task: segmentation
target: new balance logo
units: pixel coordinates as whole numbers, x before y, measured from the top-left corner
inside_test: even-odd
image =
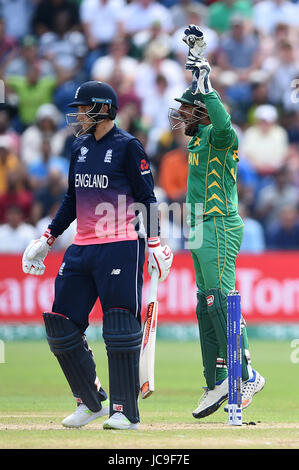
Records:
[[[119,275],[121,271],[121,269],[114,269],[111,271],[111,275]]]
[[[111,163],[112,155],[112,149],[108,149],[106,152],[104,160],[104,163]]]
[[[81,150],[80,148],[81,155],[79,155],[77,162],[85,162],[86,160],[86,155],[89,150],[89,149],[85,147],[81,147]]]

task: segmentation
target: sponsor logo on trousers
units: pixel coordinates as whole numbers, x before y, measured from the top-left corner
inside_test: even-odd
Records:
[[[119,412],[123,412],[123,405],[119,404],[113,404],[113,410]]]

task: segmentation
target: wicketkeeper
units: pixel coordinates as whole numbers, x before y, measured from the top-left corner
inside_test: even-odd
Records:
[[[160,245],[158,216],[153,180],[148,158],[140,142],[134,137],[116,126],[114,122],[118,107],[118,98],[113,88],[106,83],[91,81],[82,84],[76,91],[74,101],[68,105],[78,111],[67,115],[70,124],[75,128],[76,138],[73,143],[67,192],[56,215],[43,235],[30,243],[23,255],[23,271],[28,274],[43,275],[45,268],[44,261],[57,237],[63,233],[73,220],[77,219],[77,232],[74,242],[66,251],[55,282],[55,295],[52,311],[43,314],[47,338],[51,350],[57,358],[78,405],[75,412],[63,420],[63,425],[69,427],[80,427],[99,417],[109,414],[109,418],[103,424],[104,429],[136,429],[140,420],[138,406],[139,382],[139,359],[142,336],[140,312],[142,300],[143,268],[145,257],[145,239],[148,246],[148,273],[158,269],[160,282],[168,276],[173,256],[169,248]],[[86,341],[85,332],[89,323],[89,315],[98,297],[103,311],[103,334],[108,358],[110,403],[97,375],[94,359]],[[142,228],[146,233],[147,237],[142,237]]]
[[[203,56],[205,45],[203,34],[197,26],[191,24],[185,31],[184,41],[189,47],[186,69],[192,71],[193,80],[191,85],[180,98],[175,98],[180,104],[179,109],[170,108],[169,117],[172,128],[185,127],[185,134],[191,137],[188,145],[189,155],[189,168],[186,201],[189,205],[190,242],[189,246],[193,260],[198,294],[197,315],[205,379],[207,386],[197,408],[193,412],[194,418],[202,418],[216,411],[228,397],[227,360],[227,293],[235,288],[236,260],[242,240],[244,224],[238,212],[237,176],[238,150],[238,139],[236,131],[232,126],[230,117],[222,103],[218,94],[212,87],[210,81],[211,66]],[[246,326],[243,319],[243,353],[242,362],[243,398],[242,407],[245,408],[251,403],[253,395],[264,387],[265,379],[256,371],[251,368]]]

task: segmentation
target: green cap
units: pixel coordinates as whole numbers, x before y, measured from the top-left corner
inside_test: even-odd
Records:
[[[196,106],[200,106],[206,108],[205,103],[204,105],[202,94],[200,93],[193,94],[191,90],[191,87],[188,87],[184,92],[180,98],[175,98],[175,101],[186,104]]]

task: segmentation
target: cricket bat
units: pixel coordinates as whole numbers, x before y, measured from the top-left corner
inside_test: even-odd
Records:
[[[143,335],[140,354],[139,367],[140,388],[141,398],[144,399],[150,396],[154,391],[154,377],[155,357],[156,333],[158,314],[158,307],[157,294],[159,274],[157,270],[153,269],[151,277],[149,298],[148,300],[146,316],[143,328]]]

